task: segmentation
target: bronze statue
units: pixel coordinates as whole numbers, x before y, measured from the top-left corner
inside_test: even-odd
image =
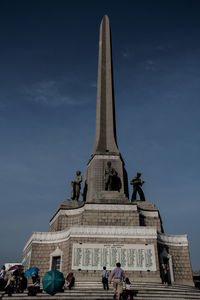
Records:
[[[145,201],[145,197],[141,187],[144,183],[145,182],[140,179],[141,175],[141,173],[137,173],[137,175],[131,180],[130,184],[133,185],[133,192],[131,202],[136,201],[136,194],[138,193],[140,197],[141,202],[142,201]]]
[[[77,171],[76,174],[77,175],[75,179],[71,183],[72,188],[71,189],[71,198],[72,200],[76,200],[78,201],[80,193],[81,187],[82,178],[81,173],[80,171]]]
[[[113,180],[117,175],[117,173],[114,168],[111,167],[111,163],[109,160],[107,163],[107,167],[105,168],[104,177],[105,185],[105,189],[106,191],[110,191],[114,190],[113,184]]]

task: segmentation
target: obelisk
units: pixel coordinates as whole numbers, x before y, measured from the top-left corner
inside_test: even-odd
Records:
[[[115,106],[114,96],[113,79],[112,54],[111,47],[111,37],[109,20],[107,15],[105,15],[102,20],[100,27],[99,50],[98,72],[97,93],[96,122],[96,131],[94,148],[90,159],[88,163],[88,167],[85,176],[85,186],[86,202],[97,203],[123,203],[128,201],[128,188],[126,172],[124,168],[124,163],[117,146],[116,135]],[[105,182],[105,170],[108,162],[110,162],[112,167],[116,172],[119,185],[118,187],[112,191],[106,191]]]
[[[107,15],[105,15],[102,20],[100,27],[99,52],[98,73],[97,96],[96,122],[96,132],[95,145],[93,150],[93,154],[112,152],[112,153],[119,154],[119,151],[117,146],[116,137],[115,111],[113,80],[112,55],[111,50],[111,44],[110,27],[109,20]]]

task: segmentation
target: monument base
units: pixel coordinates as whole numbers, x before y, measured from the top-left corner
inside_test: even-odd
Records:
[[[170,273],[171,283],[177,283],[181,282],[189,285],[193,285],[191,269],[188,248],[187,236],[173,236],[157,233],[157,229],[153,227],[129,226],[74,226],[66,230],[55,232],[37,232],[33,233],[24,248],[23,263],[26,269],[33,266],[39,267],[41,276],[43,276],[45,272],[50,270],[55,267],[66,275],[68,272],[72,271],[78,281],[100,281],[102,269],[105,264],[108,270],[112,270],[115,266],[116,262],[120,261],[127,277],[132,281],[151,282],[161,282],[160,261],[160,254],[163,249],[167,248],[169,255]]]
[[[179,236],[167,235],[163,233],[162,223],[158,209],[152,202],[144,201],[136,201],[132,203],[122,203],[122,199],[127,200],[125,196],[118,192],[101,191],[94,203],[80,202],[72,200],[67,200],[63,201],[56,211],[50,223],[49,232],[44,233],[37,232],[32,234],[24,249],[23,260],[23,265],[27,268],[34,266],[39,267],[41,276],[47,271],[56,268],[66,274],[73,271],[78,281],[96,281],[100,280],[103,266],[106,265],[108,270],[112,270],[117,262],[119,261],[131,281],[150,282],[161,282],[162,273],[161,268],[164,258],[168,259],[170,271],[170,277],[171,283],[181,283],[193,285],[192,274],[189,255],[187,236],[183,235]],[[111,203],[114,197],[120,197],[120,203]],[[96,203],[99,198],[100,203]]]
[[[59,269],[65,274],[72,270],[78,280],[89,281],[96,281],[100,280],[102,271],[104,264],[109,271],[115,268],[116,262],[120,261],[127,275],[131,280],[142,279],[146,281],[160,282],[160,272],[157,248],[157,232],[155,228],[147,227],[142,227],[101,226],[96,227],[92,226],[74,226],[69,229],[59,232],[38,233],[33,233],[26,245],[24,249],[24,254],[23,265],[27,268],[33,266],[38,266],[42,277],[46,271],[52,268],[54,258],[60,261]]]

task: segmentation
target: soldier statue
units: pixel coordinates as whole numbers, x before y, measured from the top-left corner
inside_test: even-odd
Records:
[[[141,202],[142,201],[145,201],[145,197],[141,187],[144,183],[145,182],[140,179],[141,175],[141,173],[137,173],[137,175],[133,177],[133,178],[130,183],[132,186],[133,184],[133,192],[131,202],[136,201],[136,194],[138,193],[140,197]]]
[[[76,174],[77,175],[75,179],[71,183],[72,188],[71,189],[71,198],[72,200],[76,200],[78,201],[80,193],[81,187],[82,178],[81,173],[80,171],[77,171]]]
[[[114,189],[114,185],[113,187],[114,182],[113,182],[115,177],[117,176],[117,173],[114,168],[111,167],[111,163],[109,160],[107,163],[107,167],[105,169],[104,176],[105,186],[105,190],[108,191],[113,191]]]

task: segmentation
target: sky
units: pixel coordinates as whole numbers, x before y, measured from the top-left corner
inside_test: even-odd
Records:
[[[160,212],[165,233],[170,234],[188,234],[189,248],[193,270],[200,270],[200,241],[199,236],[200,190],[199,177],[200,157],[200,100],[200,2],[191,0],[186,1],[182,0],[95,1],[29,0],[0,0],[0,7],[0,209],[0,265],[9,262],[21,262],[24,245],[33,231],[48,231],[49,222],[53,214],[62,201],[70,197],[70,182],[74,179],[76,170],[81,170],[84,175],[93,148],[95,135],[96,101],[99,31],[101,18],[107,13],[110,19],[112,38],[117,137],[119,149],[125,162],[129,182],[137,172],[141,172],[145,182],[143,188],[147,201],[154,202]],[[132,188],[129,184],[130,198],[132,193]]]

